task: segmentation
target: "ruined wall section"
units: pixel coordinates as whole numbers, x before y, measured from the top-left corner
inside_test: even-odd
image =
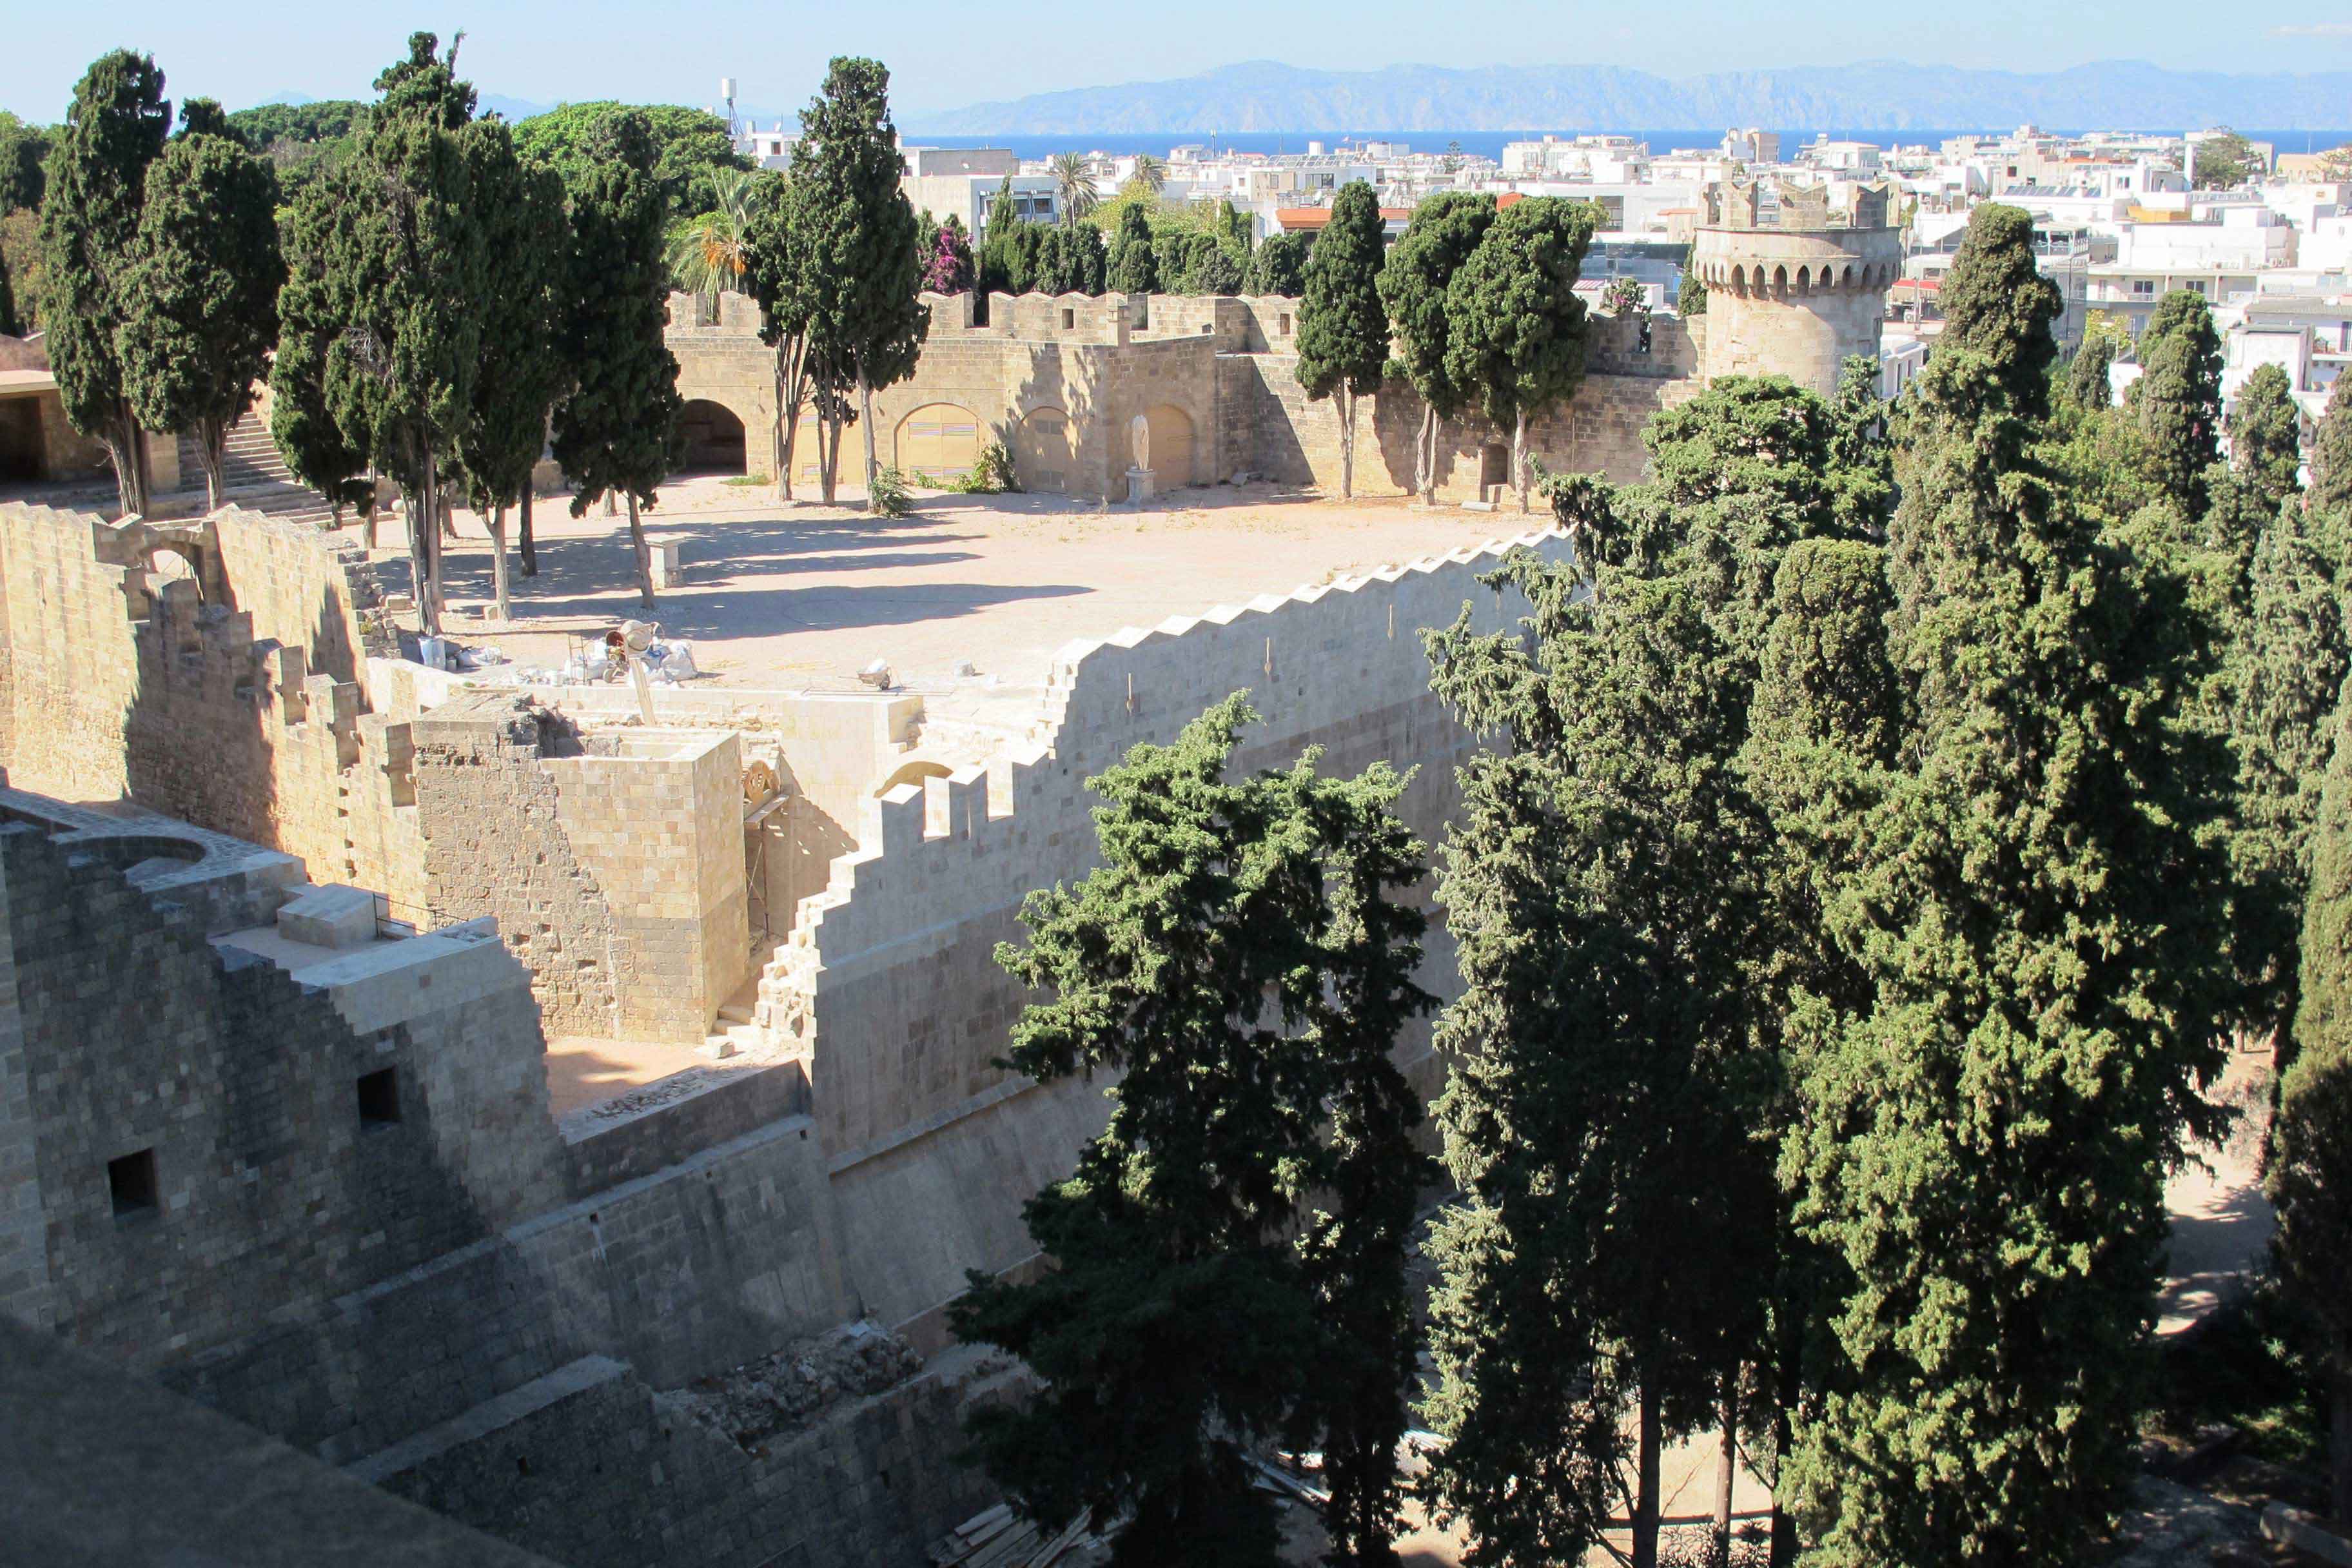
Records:
[[[19,786],[70,800],[131,798],[156,811],[299,857],[320,880],[343,880],[384,892],[399,917],[413,920],[422,902],[421,848],[405,781],[406,730],[374,719],[362,681],[366,658],[392,651],[373,575],[357,551],[297,524],[234,508],[188,525],[108,524],[91,514],[0,505],[0,595],[6,603],[0,759]]]
[[[456,931],[362,950],[295,979],[255,953],[207,942],[200,911],[142,893],[111,863],[53,843],[45,831],[18,824],[0,830],[16,1004],[21,1012],[47,1292],[28,1320],[145,1373],[236,1342],[257,1324],[443,1256],[560,1198],[562,1163],[549,1115],[543,1064],[522,975],[487,931]],[[125,1207],[109,1164],[142,1156],[152,1173],[152,1205]],[[397,1116],[372,1119],[358,1081],[388,1068],[395,1075]]]
[[[836,863],[828,889],[804,902],[796,931],[761,977],[761,1021],[809,1053],[814,1103],[835,1182],[851,1285],[890,1323],[927,1310],[961,1289],[962,1267],[1011,1268],[1027,1255],[1017,1207],[1044,1177],[1057,1175],[1100,1114],[1097,1086],[1063,1084],[1043,1092],[992,1065],[1025,998],[993,961],[995,943],[1022,938],[1016,911],[1028,890],[1084,877],[1097,855],[1084,782],[1141,741],[1167,742],[1210,704],[1245,689],[1264,718],[1245,737],[1242,766],[1280,766],[1308,744],[1326,747],[1325,768],[1350,773],[1377,760],[1419,770],[1402,805],[1407,822],[1434,845],[1454,804],[1454,766],[1474,742],[1431,695],[1420,631],[1450,624],[1467,604],[1483,627],[1504,626],[1521,610],[1475,582],[1505,548],[1491,546],[1239,605],[1065,649],[1055,661],[1047,742],[979,768],[896,788],[873,804],[858,852]],[[1423,984],[1443,995],[1452,985],[1452,949],[1434,929]],[[952,1150],[984,1114],[991,1161],[969,1161]],[[1425,1035],[1405,1051],[1424,1088],[1434,1087]],[[890,1254],[864,1246],[869,1215],[891,1239]],[[1564,554],[1565,541],[1550,533],[1530,539],[1545,553]],[[935,1178],[945,1169],[967,1177],[961,1188]]]

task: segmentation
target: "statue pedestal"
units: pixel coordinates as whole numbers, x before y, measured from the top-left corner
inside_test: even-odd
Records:
[[[1128,501],[1131,504],[1139,504],[1150,499],[1154,492],[1154,473],[1150,469],[1136,468],[1126,471],[1129,489]]]

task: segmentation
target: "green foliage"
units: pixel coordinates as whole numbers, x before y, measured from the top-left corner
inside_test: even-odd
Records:
[[[2245,622],[2231,662],[2228,721],[2238,757],[2237,817],[2231,846],[2238,889],[2236,948],[2252,992],[2245,1009],[2256,1030],[2285,1028],[2295,1016],[2299,938],[2312,868],[2312,836],[2318,813],[2340,690],[2352,661],[2338,586],[2310,539],[2301,507],[2274,508],[2253,552]]]
[[[965,474],[948,481],[942,488],[960,494],[993,494],[1016,492],[1020,489],[1009,452],[1002,442],[991,441],[980,447],[973,468]]]
[[[1479,389],[1457,384],[1446,372],[1452,332],[1448,291],[1453,279],[1495,222],[1497,209],[1490,196],[1466,192],[1438,192],[1417,206],[1403,234],[1389,252],[1379,282],[1380,294],[1394,329],[1399,359],[1412,387],[1442,420],[1454,417]]]
[[[2227,757],[2191,721],[2206,637],[2168,546],[2138,523],[2112,529],[2044,462],[2008,364],[1969,347],[1944,347],[1924,374],[1890,547],[1892,658],[1915,726],[1854,827],[1854,857],[1831,881],[1830,928],[1866,984],[1867,1006],[1815,1009],[1794,1021],[1803,1129],[1782,1154],[1802,1233],[1850,1279],[1830,1317],[1835,1356],[1816,1415],[1800,1422],[1783,1477],[1810,1516],[1822,1563],[2076,1561],[2104,1531],[2129,1476],[2145,1311],[2166,1231],[2161,1177],[2189,1133],[2210,1131],[2218,1115],[2195,1090],[2220,1065],[2213,1022],[2228,992],[2218,838]]]
[[[1528,421],[1571,395],[1582,379],[1590,325],[1583,302],[1574,292],[1583,258],[1601,218],[1599,206],[1535,196],[1517,203],[1498,216],[1448,285],[1446,310],[1451,327],[1444,363],[1446,376],[1493,421],[1514,429],[1514,463],[1524,510],[1526,494],[1525,429]]]
[[[969,237],[959,217],[950,213],[945,223],[935,227],[929,245],[923,249],[922,288],[928,291],[951,295],[972,289],[977,276],[975,260]]]
[[[908,516],[913,500],[905,477],[895,466],[885,465],[876,468],[869,489],[869,510],[877,515],[894,519]]]
[[[1119,213],[1115,237],[1109,248],[1108,290],[1130,294],[1150,293],[1159,290],[1160,281],[1150,219],[1140,205],[1129,203]]]
[[[277,186],[270,164],[232,136],[195,130],[218,119],[190,113],[190,131],[173,139],[148,168],[131,276],[128,280],[132,313],[119,343],[125,394],[141,425],[151,431],[192,433],[205,470],[209,506],[222,505],[221,453],[227,432],[252,405],[278,335],[278,297],[286,275],[276,219]]]
[[[635,508],[647,506],[679,455],[677,424],[682,405],[675,386],[677,366],[665,342],[668,275],[663,258],[664,198],[654,176],[654,148],[649,128],[627,112],[603,119],[586,163],[573,176],[559,352],[572,378],[572,389],[555,411],[552,450],[576,490],[570,509],[576,517],[608,491],[620,492]]]
[[[2067,393],[2077,405],[2085,409],[2103,410],[2112,406],[2114,400],[2110,371],[2118,355],[2118,345],[2106,334],[2087,334],[2067,368]]]
[[[1055,180],[1057,211],[1061,224],[1066,226],[1085,223],[1100,203],[1085,155],[1076,152],[1055,154],[1048,162],[1047,171]]]
[[[667,236],[667,262],[672,284],[680,290],[715,300],[720,292],[740,290],[748,268],[748,235],[755,176],[740,169],[723,167],[711,169],[696,195],[710,203],[705,210],[672,223]]]
[[[514,129],[518,153],[527,160],[552,163],[571,191],[592,174],[608,122],[617,115],[634,114],[650,142],[653,178],[667,214],[692,211],[698,192],[707,191],[713,174],[719,171],[750,172],[751,163],[735,151],[724,121],[706,110],[673,105],[626,106],[611,100],[566,104],[519,122]]]
[[[1676,313],[1683,318],[1687,319],[1706,315],[1707,308],[1707,290],[1703,279],[1690,269],[1687,257],[1680,278],[1676,300]]]
[[[1309,399],[1336,397],[1341,416],[1342,496],[1351,495],[1357,399],[1378,391],[1390,353],[1390,323],[1380,289],[1384,254],[1384,230],[1376,194],[1369,184],[1357,180],[1338,192],[1329,221],[1310,254],[1297,331],[1297,377]]]
[[[1611,315],[1621,318],[1647,311],[1646,293],[1640,282],[1629,276],[1620,276],[1611,280],[1602,290],[1601,303]]]
[[[474,192],[483,217],[486,248],[497,259],[498,286],[479,303],[482,362],[474,383],[471,414],[456,445],[457,468],[472,508],[483,516],[522,500],[545,446],[550,411],[564,391],[570,370],[558,347],[566,303],[568,226],[563,185],[552,168],[521,160],[507,126],[488,121],[476,127],[468,144]]]
[[[2207,501],[2206,474],[2218,457],[2221,417],[2220,340],[2203,295],[2182,289],[2168,293],[2158,304],[2142,338],[2140,358],[2145,372],[2134,388],[2138,418],[2148,437],[2154,478],[2187,518],[2201,517]]]
[[[2311,477],[2306,503],[2339,536],[2352,530],[2352,385],[2339,376],[2315,431],[2308,463]],[[2340,563],[2347,558],[2341,553],[2330,558]]]
[[[16,210],[39,208],[46,185],[45,163],[59,129],[28,124],[9,111],[0,110],[0,216]]]
[[[1342,390],[1359,396],[1377,391],[1389,352],[1389,321],[1377,287],[1384,254],[1382,222],[1372,186],[1358,180],[1339,192],[1330,220],[1311,253],[1297,322],[1298,379],[1310,398],[1322,398]]]
[[[845,57],[833,59],[823,89],[802,116],[803,134],[795,161],[794,182],[807,188],[801,212],[816,286],[816,335],[838,353],[863,400],[912,374],[929,323],[929,310],[919,300],[920,271],[915,213],[898,185],[903,166],[887,103],[888,71],[874,60]],[[866,418],[866,478],[870,488],[877,467],[869,407]]]
[[[2049,325],[2063,311],[2058,287],[2041,273],[2032,245],[2032,219],[2022,208],[1987,202],[1976,207],[1939,295],[1945,323],[1937,351],[1962,347],[1984,358],[2021,416],[2036,419],[2047,413],[2046,377],[2058,351]]]
[[[1304,292],[1307,262],[1312,251],[1315,237],[1311,232],[1273,234],[1255,247],[1242,289],[1251,295],[1297,298]]]
[[[2264,162],[2246,138],[2231,131],[2198,142],[2190,170],[2193,185],[2200,190],[2233,190],[2259,177],[2264,171]]]
[[[43,268],[39,312],[48,357],[68,421],[75,430],[105,441],[114,464],[120,506],[126,516],[145,512],[148,498],[144,455],[120,357],[123,335],[140,317],[134,287],[142,205],[147,169],[162,153],[172,121],[163,75],[151,58],[119,49],[99,58],[81,79],[48,159],[39,227]]]
[[[43,270],[38,215],[30,211],[19,210],[0,215],[0,274],[5,274],[15,296],[16,317],[23,335],[38,330]]]
[[[2294,1058],[2282,1080],[2267,1185],[2279,1219],[2273,1247],[2283,1291],[2308,1320],[2304,1340],[2328,1391],[2333,1411],[2333,1510],[2338,1519],[2352,1519],[2352,746],[2344,737],[2352,725],[2352,705],[2330,724],[2333,743],[2319,809],[2301,951],[2301,1002],[2294,1026]]]
[[[1274,1563],[1277,1542],[1271,1507],[1243,1461],[1249,1447],[1303,1417],[1334,1426],[1348,1477],[1346,1522],[1387,1518],[1403,1374],[1402,1317],[1398,1187],[1419,1175],[1409,1143],[1410,1096],[1388,1058],[1398,1029],[1432,1000],[1411,983],[1423,917],[1392,896],[1422,878],[1418,849],[1392,815],[1404,781],[1381,763],[1352,781],[1319,778],[1311,752],[1288,771],[1230,777],[1232,751],[1253,711],[1238,694],[1190,723],[1173,745],[1140,744],[1095,781],[1102,865],[1076,886],[1032,892],[1022,911],[1031,944],[999,948],[1000,963],[1038,996],[1013,1026],[1008,1065],[1042,1081],[1116,1070],[1108,1128],[1081,1151],[1074,1176],[1036,1194],[1024,1211],[1032,1235],[1058,1267],[1026,1286],[977,1275],[950,1314],[958,1335],[1019,1354],[1045,1382],[1026,1407],[985,1409],[971,1424],[982,1461],[1026,1514],[1057,1522],[1091,1505],[1099,1518],[1132,1511],[1112,1559],[1120,1564]],[[1289,1239],[1310,1192],[1339,1205]],[[1378,1447],[1377,1471],[1351,1463]]]
[[[2255,368],[2240,389],[2236,405],[2228,416],[2227,427],[2233,466],[2252,480],[2258,493],[2275,506],[2300,489],[2301,443],[2299,413],[2293,401],[2288,377],[2280,366],[2265,363]]]
[[[299,148],[310,148],[351,138],[362,128],[369,111],[367,105],[358,100],[331,100],[299,104],[267,104],[236,111],[226,116],[230,128],[255,150],[284,158]]]

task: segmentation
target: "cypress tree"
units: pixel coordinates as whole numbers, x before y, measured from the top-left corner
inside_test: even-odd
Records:
[[[1451,323],[1445,370],[1457,385],[1475,394],[1488,419],[1513,431],[1512,465],[1523,511],[1528,510],[1527,427],[1529,421],[1571,395],[1581,381],[1590,327],[1584,304],[1574,291],[1585,253],[1601,217],[1598,206],[1536,196],[1520,202],[1500,214],[1448,286],[1447,313]]]
[[[1430,639],[1436,689],[1465,723],[1510,742],[1467,763],[1440,896],[1459,950],[1465,991],[1440,1027],[1454,1068],[1437,1110],[1448,1167],[1463,1194],[1432,1237],[1444,1275],[1430,1308],[1440,1385],[1426,1408],[1449,1444],[1435,1462],[1435,1496],[1444,1515],[1468,1524],[1486,1561],[1519,1566],[1581,1561],[1619,1513],[1631,1513],[1634,1568],[1657,1563],[1661,1455],[1673,1432],[1712,1423],[1759,1332],[1758,1283],[1771,1274],[1769,1152],[1750,1139],[1743,1084],[1753,1073],[1743,973],[1756,921],[1760,825],[1733,764],[1746,728],[1746,685],[1707,617],[1696,579],[1601,570],[1589,599],[1576,573],[1521,554],[1494,576],[1530,598],[1529,635],[1472,636],[1465,620]]]
[[[1410,1179],[1408,1099],[1385,1061],[1398,1026],[1430,1003],[1410,981],[1421,918],[1392,900],[1421,877],[1418,850],[1391,816],[1402,780],[1381,764],[1354,781],[1318,778],[1312,752],[1286,772],[1229,777],[1235,739],[1255,716],[1238,694],[1202,714],[1170,746],[1141,744],[1095,781],[1103,864],[1076,887],[1034,892],[1022,911],[1030,945],[1000,948],[1000,963],[1044,996],[1015,1024],[1008,1063],[1041,1081],[1116,1068],[1109,1127],[1081,1151],[1076,1174],[1033,1197],[1024,1215],[1056,1270],[1024,1286],[976,1275],[950,1314],[960,1337],[1004,1346],[1047,1380],[1026,1408],[982,1410],[970,1424],[983,1462],[1025,1514],[1056,1524],[1092,1506],[1098,1518],[1130,1513],[1112,1559],[1119,1564],[1274,1563],[1277,1542],[1271,1509],[1244,1459],[1249,1445],[1302,1418],[1336,1431],[1349,1503],[1337,1531],[1361,1561],[1376,1560],[1393,1506],[1392,1433],[1402,1426],[1402,1230],[1389,1159]],[[1304,1251],[1286,1238],[1307,1193],[1330,1191],[1340,1210],[1307,1222]],[[1309,1366],[1328,1380],[1312,1405],[1301,1406]],[[1377,1470],[1359,1459],[1381,1447]]]
[[[2352,390],[2340,376],[2315,427],[2309,461],[2311,481],[2306,500],[2313,511],[2343,521],[2332,525],[2340,531],[2352,528]]]
[[[2274,507],[2300,489],[2301,443],[2299,413],[2292,400],[2289,380],[2282,367],[2268,363],[2256,367],[2240,389],[2237,404],[2226,421],[2233,467],[2252,480],[2259,495]]]
[[[2189,520],[2202,518],[2207,506],[2207,471],[2218,458],[2221,426],[2221,344],[2203,296],[2183,289],[2167,294],[2154,312],[2140,348],[2144,373],[2135,388],[2138,418],[2147,436],[2155,479]]]
[[[573,188],[560,349],[572,385],[553,417],[553,452],[575,489],[571,513],[582,517],[591,503],[611,491],[625,498],[643,605],[655,607],[651,557],[639,516],[678,458],[677,363],[665,342],[668,273],[664,262],[665,206],[653,170],[653,146],[642,120],[625,111],[601,121],[588,167]]]
[[[150,502],[145,440],[131,401],[121,360],[123,339],[141,316],[136,290],[140,221],[147,171],[164,148],[172,121],[163,74],[150,57],[116,49],[95,61],[79,82],[64,124],[55,133],[39,213],[43,295],[39,309],[47,355],[68,424],[106,445],[116,475],[119,507],[124,516],[143,515]]]
[[[4,261],[0,261],[0,335],[24,336],[24,327],[17,314],[8,269]]]
[[[252,405],[278,333],[278,297],[286,277],[276,219],[277,184],[271,165],[226,132],[215,104],[206,117],[199,100],[188,106],[187,127],[148,168],[130,292],[133,313],[119,343],[125,393],[139,423],[149,430],[192,433],[205,474],[208,510],[223,505],[222,452],[228,431]]]
[[[2084,409],[2102,410],[2112,406],[2113,398],[2110,372],[2119,351],[2115,342],[2103,334],[2087,338],[2069,364],[2067,375],[2069,395]]]
[[[1252,295],[1298,298],[1304,290],[1307,261],[1311,253],[1314,236],[1309,232],[1273,234],[1253,250],[1245,288]],[[1444,199],[1448,193],[1439,193],[1431,200]]]
[[[269,376],[272,391],[271,436],[293,476],[327,497],[339,523],[345,505],[357,507],[367,520],[367,548],[375,548],[374,489],[364,477],[370,460],[365,430],[346,433],[329,406],[327,385],[329,357],[342,333],[342,297],[353,220],[360,210],[361,196],[349,186],[357,176],[350,165],[331,164],[305,182],[288,209],[282,242],[289,274],[279,296],[279,334]]]
[[[1124,205],[1119,216],[1118,231],[1109,252],[1108,289],[1126,294],[1149,294],[1160,289],[1150,223],[1140,204]]]
[[[1925,374],[1890,543],[1890,653],[1916,725],[1860,827],[1855,863],[1837,882],[1843,946],[1868,980],[1868,1009],[1819,1020],[1804,1060],[1802,1130],[1783,1155],[1803,1234],[1848,1276],[1818,1412],[1797,1423],[1786,1483],[1810,1511],[1822,1563],[1917,1565],[1968,1561],[2074,1561],[2104,1529],[2130,1475],[2144,1318],[2167,1229],[2161,1178],[2188,1135],[2210,1131],[2216,1116],[2196,1090],[2221,1065],[2212,1022],[2227,993],[2217,834],[2227,757],[2189,719],[2200,673],[2196,610],[2166,551],[2132,530],[2106,535],[2035,457],[2036,426],[2020,416],[2010,366],[1961,346],[1941,350]]]
[[[772,460],[779,500],[791,501],[801,414],[812,395],[809,353],[817,313],[814,280],[808,256],[805,229],[799,218],[802,187],[774,174],[761,176],[753,193],[747,238],[747,288],[762,310],[761,339],[774,350],[773,369],[777,424],[772,433]]]
[[[2318,816],[2308,903],[2301,938],[2301,1004],[2294,1020],[2295,1058],[2283,1078],[2265,1185],[2278,1216],[2273,1251],[2282,1286],[2310,1323],[2310,1348],[2322,1376],[2330,1415],[2330,1495],[2336,1521],[2352,1521],[2352,745],[2344,738],[2352,712],[2348,705],[2330,723],[2333,743]]]
[[[928,308],[920,303],[916,216],[899,185],[904,168],[887,104],[888,72],[875,60],[843,57],[833,59],[822,90],[803,113],[803,138],[795,156],[794,178],[808,186],[803,211],[825,333],[845,358],[856,389],[865,444],[865,479],[870,495],[877,468],[872,394],[912,374],[928,326]]]
[[[1495,220],[1497,211],[1492,199],[1474,193],[1440,191],[1416,207],[1405,231],[1390,252],[1379,279],[1380,296],[1393,326],[1400,364],[1424,405],[1416,444],[1415,488],[1425,505],[1433,500],[1435,454],[1440,425],[1459,414],[1469,395],[1447,375],[1445,361],[1451,335],[1446,294],[1452,279]],[[1271,239],[1260,250],[1261,258],[1275,249],[1278,241]]]
[[[1378,288],[1384,255],[1384,229],[1376,195],[1370,184],[1357,180],[1342,189],[1334,200],[1330,219],[1309,258],[1297,322],[1297,378],[1309,399],[1335,398],[1340,419],[1341,489],[1343,497],[1352,497],[1355,435],[1359,398],[1378,393],[1390,346],[1389,319]]]
[[[1945,322],[1937,350],[1965,348],[1981,356],[1998,377],[2020,416],[2037,418],[2047,413],[2047,377],[2058,350],[2049,327],[2064,308],[2057,286],[2041,274],[2032,245],[2032,217],[2021,208],[1988,202],[1976,207],[1939,295]]]
[[[563,391],[567,367],[558,351],[566,276],[567,215],[562,178],[550,164],[522,163],[506,125],[488,120],[474,129],[467,141],[475,190],[484,216],[485,243],[499,260],[499,286],[481,302],[482,363],[474,385],[472,415],[457,444],[457,467],[474,510],[484,520],[493,547],[493,595],[500,620],[510,616],[505,520],[508,507],[520,506],[527,518],[532,492],[532,474],[546,447],[551,412]]]
[[[2275,514],[2254,552],[2244,632],[2235,651],[2228,719],[2239,761],[2237,823],[2231,840],[2239,891],[2236,947],[2249,988],[2248,1016],[2260,1032],[2284,1031],[2294,1021],[2300,960],[2296,946],[2311,881],[2312,837],[2328,760],[2339,691],[2352,664],[2338,591],[2309,536],[2301,509],[2288,505]]]

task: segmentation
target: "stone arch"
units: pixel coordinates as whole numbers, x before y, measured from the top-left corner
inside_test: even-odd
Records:
[[[1147,409],[1151,464],[1160,489],[1196,484],[1197,456],[1195,452],[1192,420],[1181,408],[1162,403]]]
[[[1771,281],[1772,292],[1784,295],[1789,292],[1789,278],[1786,267],[1782,265],[1775,268],[1772,274]]]
[[[1030,409],[1015,428],[1012,454],[1016,477],[1024,491],[1065,493],[1075,467],[1075,428],[1065,409],[1048,405]]]
[[[938,481],[968,473],[976,463],[982,438],[982,426],[976,414],[958,405],[938,402],[915,408],[902,418],[896,432],[895,466],[908,478]]]
[[[1810,268],[1801,265],[1798,270],[1796,281],[1796,292],[1802,293],[1810,291],[1811,285],[1811,275]]]
[[[1855,267],[1850,262],[1843,269],[1842,279],[1842,287],[1851,289],[1854,286],[1855,279]]]
[[[678,425],[682,451],[680,472],[714,472],[740,475],[748,473],[748,447],[745,421],[733,410],[715,400],[698,398],[684,403]]]
[[[918,759],[904,763],[887,776],[873,792],[874,798],[880,798],[900,784],[914,784],[919,786],[927,779],[950,777],[952,770],[944,763],[930,759]]]

